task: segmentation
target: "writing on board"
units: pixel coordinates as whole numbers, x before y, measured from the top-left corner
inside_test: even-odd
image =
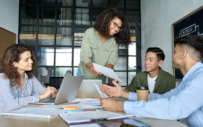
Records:
[[[203,36],[203,33],[200,33],[199,29],[199,25],[197,25],[195,24],[197,23],[193,24],[187,27],[180,30],[179,37],[182,37],[193,33],[196,32],[198,36]]]

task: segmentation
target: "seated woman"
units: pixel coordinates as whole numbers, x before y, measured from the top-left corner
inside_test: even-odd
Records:
[[[54,94],[57,90],[53,87],[49,87],[45,88],[37,79],[34,75],[34,71],[36,68],[36,61],[33,52],[31,48],[25,45],[21,44],[15,44],[6,49],[0,62],[0,113],[3,112],[12,110],[18,108],[31,102],[38,101],[42,99],[46,98],[51,95],[54,99],[56,96],[56,94]]]

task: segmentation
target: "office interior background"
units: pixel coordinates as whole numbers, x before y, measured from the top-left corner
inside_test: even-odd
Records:
[[[32,47],[38,62],[38,67],[36,72],[36,76],[42,83],[49,83],[49,77],[63,76],[67,73],[75,76],[77,72],[77,68],[80,60],[79,55],[83,36],[86,29],[93,26],[96,16],[105,9],[110,7],[114,7],[124,12],[128,19],[130,26],[131,38],[132,44],[127,48],[123,47],[119,47],[119,57],[117,65],[115,67],[115,71],[124,82],[120,84],[124,87],[129,84],[133,77],[139,72],[144,70],[144,60],[147,48],[150,47],[160,47],[165,53],[166,57],[162,68],[172,74],[173,74],[172,63],[172,59],[171,57],[173,53],[172,42],[172,24],[186,15],[203,5],[203,0],[132,0],[0,0],[0,27],[10,31],[16,34],[16,43],[23,43]]]

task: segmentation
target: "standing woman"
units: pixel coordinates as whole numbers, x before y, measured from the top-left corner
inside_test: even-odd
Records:
[[[128,47],[130,43],[130,32],[128,23],[127,19],[123,13],[114,8],[104,10],[101,14],[100,13],[97,17],[95,23],[94,28],[91,28],[87,29],[83,38],[81,49],[80,58],[80,62],[78,71],[77,76],[82,76],[83,75],[85,79],[102,79],[102,82],[105,83],[106,77],[99,72],[95,70],[92,63],[95,63],[109,68],[113,68],[116,64],[118,59],[118,49],[119,45]]]
[[[52,97],[55,98],[57,94],[53,94],[56,90],[54,87],[49,87],[45,88],[36,78],[34,75],[34,71],[36,67],[36,61],[33,53],[31,48],[25,45],[21,44],[15,44],[6,49],[6,50],[0,62],[0,113],[3,112],[12,110],[18,108],[31,102],[38,101],[42,99],[46,98],[52,94]]]

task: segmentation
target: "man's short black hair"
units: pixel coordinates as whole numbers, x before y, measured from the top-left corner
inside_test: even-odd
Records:
[[[161,60],[163,60],[164,62],[165,56],[165,55],[162,49],[161,49],[157,47],[150,47],[149,49],[148,47],[146,54],[148,52],[152,52],[157,54],[158,61]]]
[[[202,36],[194,35],[188,35],[186,36],[177,38],[174,40],[174,44],[177,45],[177,44],[181,46],[186,45],[184,46],[189,46],[189,47],[194,49],[196,54],[197,52],[198,54],[198,59],[202,61],[203,59],[203,38]]]

